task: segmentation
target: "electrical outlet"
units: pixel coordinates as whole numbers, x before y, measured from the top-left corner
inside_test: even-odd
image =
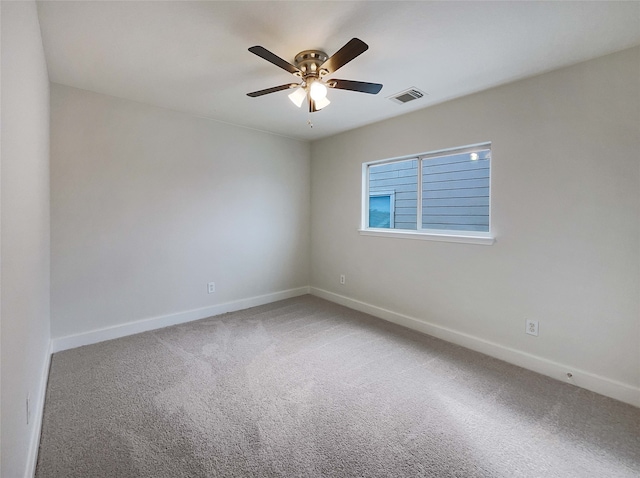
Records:
[[[538,336],[539,325],[537,320],[531,320],[527,319],[526,322],[526,327],[525,332],[530,335],[537,336]]]
[[[215,292],[215,282],[209,282],[208,285],[208,293],[210,294]]]
[[[340,277],[340,284],[344,285],[346,282],[346,278],[344,274],[341,274]]]

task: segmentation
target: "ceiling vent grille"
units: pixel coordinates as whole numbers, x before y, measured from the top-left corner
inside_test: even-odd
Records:
[[[392,101],[399,104],[404,104],[414,100],[419,99],[427,94],[418,89],[414,87],[408,89],[393,95],[388,98]]]

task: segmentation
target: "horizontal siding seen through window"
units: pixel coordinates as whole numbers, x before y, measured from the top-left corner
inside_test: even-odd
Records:
[[[426,229],[440,229],[482,231],[489,231],[489,194],[490,166],[488,150],[472,153],[453,154],[422,160],[422,189],[423,193],[422,208],[422,227]]]

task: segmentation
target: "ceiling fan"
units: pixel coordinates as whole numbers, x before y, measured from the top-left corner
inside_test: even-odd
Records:
[[[368,49],[368,45],[358,38],[353,38],[333,55],[329,57],[325,52],[317,50],[306,50],[297,54],[292,64],[279,57],[261,46],[253,46],[247,50],[302,79],[301,83],[289,83],[246,94],[251,97],[256,97],[284,90],[295,89],[292,93],[288,95],[292,102],[300,107],[306,98],[309,106],[309,112],[315,112],[327,106],[330,102],[327,98],[327,88],[334,88],[372,94],[377,94],[381,89],[383,85],[381,84],[339,79],[324,79]]]

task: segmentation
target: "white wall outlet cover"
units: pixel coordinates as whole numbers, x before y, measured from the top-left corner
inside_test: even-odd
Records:
[[[210,294],[215,292],[215,282],[212,282],[208,283],[208,293]]]
[[[528,320],[527,318],[526,323],[526,327],[525,332],[530,335],[537,336],[538,336],[538,321],[534,320]]]

